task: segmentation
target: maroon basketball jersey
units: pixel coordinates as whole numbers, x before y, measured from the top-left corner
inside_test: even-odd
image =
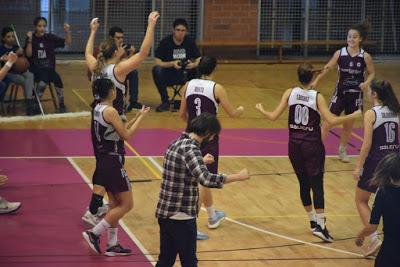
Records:
[[[347,46],[340,49],[340,53],[338,61],[339,80],[337,84],[338,89],[342,92],[360,92],[359,84],[364,82],[364,74],[366,67],[364,56],[365,51],[362,48],[359,53],[354,57],[349,54],[347,50]]]
[[[188,84],[185,95],[185,98],[187,103],[188,119],[188,123],[194,118],[205,112],[207,112],[211,114],[216,115],[218,110],[218,103],[215,97],[214,92],[216,82],[202,79],[192,79]]]
[[[366,160],[375,160],[379,161],[381,159],[386,155],[393,152],[399,152],[399,137],[398,139],[399,121],[398,114],[392,111],[386,106],[376,106],[371,109],[375,112],[376,117],[375,121],[373,125],[373,131],[372,142],[370,150]]]
[[[94,108],[92,113],[91,132],[91,137],[95,156],[97,157],[101,155],[125,155],[124,147],[124,143],[112,125],[106,122],[103,117],[103,111],[109,106],[102,104],[98,103]]]
[[[321,137],[320,122],[321,118],[317,106],[317,98],[318,92],[314,90],[305,90],[299,87],[297,87],[292,90],[288,100],[289,110],[288,124],[289,130],[289,138],[292,140],[308,141],[312,141],[321,142]]]

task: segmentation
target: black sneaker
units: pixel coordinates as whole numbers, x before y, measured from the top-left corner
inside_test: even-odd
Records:
[[[161,112],[169,110],[170,106],[170,103],[168,102],[164,102],[162,103],[156,108],[156,112]]]
[[[100,237],[95,235],[94,233],[88,230],[88,231],[83,232],[82,234],[84,238],[90,247],[95,253],[100,254],[101,254],[100,243]]]
[[[312,232],[313,234],[314,235],[318,237],[326,242],[333,243],[334,241],[333,237],[331,236],[330,235],[326,227],[324,228],[326,229],[322,229],[320,225],[317,225],[314,231]]]
[[[110,247],[106,250],[105,255],[108,256],[112,257],[117,256],[126,256],[131,254],[132,252],[132,250],[130,249],[124,248],[119,244],[116,245],[111,247]]]
[[[140,109],[138,110],[142,109],[142,106],[144,106],[140,103],[138,102],[134,102],[132,103],[127,107],[127,111],[129,112],[133,109]]]
[[[318,225],[316,221],[310,221],[310,231],[312,232],[316,230],[317,226]]]

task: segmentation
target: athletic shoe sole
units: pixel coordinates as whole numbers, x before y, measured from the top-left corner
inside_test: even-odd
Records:
[[[0,214],[9,214],[14,213],[20,209],[22,205],[22,203],[20,203],[20,205],[14,209],[9,211],[3,212],[4,211],[0,211]]]
[[[89,236],[86,232],[83,232],[82,234],[85,240],[88,244],[91,249],[97,254],[101,254],[101,251],[98,251],[91,241],[90,237]]]

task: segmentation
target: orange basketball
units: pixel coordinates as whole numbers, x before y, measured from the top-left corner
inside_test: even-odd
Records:
[[[12,68],[11,71],[17,73],[23,73],[27,71],[30,65],[29,62],[26,57],[22,56],[20,57],[18,57],[17,61],[14,63]]]

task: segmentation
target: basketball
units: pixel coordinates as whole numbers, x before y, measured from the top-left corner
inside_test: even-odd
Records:
[[[26,57],[22,56],[23,57],[18,57],[17,61],[14,64],[11,70],[12,72],[19,73],[23,73],[27,71],[30,65],[30,64]]]

